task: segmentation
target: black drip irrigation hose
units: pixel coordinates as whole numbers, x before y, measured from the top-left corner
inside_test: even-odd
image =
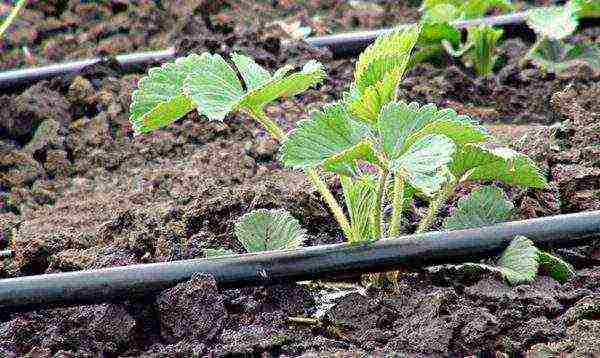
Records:
[[[0,89],[6,89],[15,86],[28,84],[40,80],[47,79],[58,76],[62,76],[80,73],[84,68],[107,61],[110,58],[98,57],[70,62],[55,64],[46,66],[0,72]],[[121,68],[125,70],[137,65],[143,65],[163,62],[174,58],[176,53],[174,48],[170,48],[165,50],[144,52],[121,55],[117,55],[114,59],[118,62]]]
[[[358,273],[379,272],[404,266],[418,268],[431,265],[470,261],[499,254],[514,236],[521,235],[528,237],[539,247],[569,247],[587,244],[593,239],[593,234],[600,232],[600,211],[579,213],[503,223],[483,228],[442,232],[433,232],[356,245],[340,244],[309,247],[294,250],[276,251],[208,259],[198,259],[118,267],[102,269],[13,278],[0,280],[0,308],[6,312],[11,312],[50,308],[69,305],[122,301],[146,296],[171,287],[190,278],[193,273],[207,273],[213,275],[221,288],[269,285]]]
[[[0,73],[0,89],[6,89],[13,86],[22,85],[49,78],[80,73],[83,68],[106,61],[106,58],[101,57],[26,69],[12,70]],[[393,31],[393,29],[381,29],[383,30],[363,31],[327,36],[306,38],[306,42],[315,47],[328,47],[336,57],[355,55],[361,51],[379,36]],[[525,25],[525,19],[527,15],[527,11],[507,15],[493,16],[480,19],[453,22],[453,25],[461,29],[477,26],[483,23],[504,28],[506,35],[532,32]],[[166,50],[136,53],[115,56],[116,60],[125,71],[135,65],[151,64],[173,59],[177,54],[173,47]]]

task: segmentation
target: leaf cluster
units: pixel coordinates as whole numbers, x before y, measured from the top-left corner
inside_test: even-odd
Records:
[[[596,70],[600,70],[600,44],[569,44],[563,40],[575,32],[581,17],[600,17],[600,2],[588,0],[571,0],[564,5],[545,9],[539,9],[531,10],[527,18],[527,24],[533,29],[537,36],[536,42],[523,61],[523,65],[529,61],[534,65],[549,73],[561,73],[578,64],[586,64]]]
[[[421,6],[422,16],[421,21],[424,27],[424,35],[420,42],[419,51],[416,55],[418,61],[439,55],[444,51],[454,57],[462,57],[466,67],[472,67],[478,76],[490,75],[497,60],[495,49],[503,33],[502,29],[497,29],[485,24],[475,27],[469,28],[466,42],[462,43],[460,30],[454,26],[457,22],[484,17],[492,8],[505,12],[514,8],[509,0],[470,0],[466,1],[444,0],[425,0]]]
[[[393,227],[398,222],[382,223],[380,212],[386,198],[387,175],[400,185],[391,192],[392,210],[400,213],[413,194],[429,198],[436,197],[464,181],[497,180],[513,185],[541,188],[546,187],[546,182],[531,159],[507,148],[490,145],[488,133],[470,117],[458,114],[452,109],[439,109],[434,104],[423,105],[396,100],[394,90],[409,61],[410,49],[417,43],[419,27],[415,26],[381,38],[367,49],[357,62],[354,82],[343,100],[312,113],[309,119],[301,121],[282,143],[280,159],[285,166],[296,169],[312,168],[335,173],[342,177],[342,185],[353,232],[348,238],[352,243],[379,239],[387,227]],[[392,54],[397,57],[387,63],[380,60]],[[394,206],[394,197],[402,197]],[[389,51],[399,48],[404,51]],[[398,234],[392,230],[388,234]]]
[[[195,109],[210,120],[223,120],[228,113],[243,110],[260,112],[265,105],[281,97],[293,96],[321,82],[325,76],[323,66],[316,61],[310,61],[304,65],[301,71],[290,74],[292,67],[286,66],[271,74],[249,57],[234,53],[230,58],[243,79],[242,84],[237,73],[226,60],[217,54],[202,53],[202,55],[192,54],[157,68],[150,69],[147,75],[139,81],[137,90],[133,92],[130,110],[130,121],[136,134],[148,133],[173,122]]]
[[[353,81],[341,100],[313,112],[289,133],[285,133],[263,110],[266,105],[279,98],[298,94],[321,82],[325,76],[323,65],[311,60],[295,73],[288,65],[271,74],[249,57],[234,53],[228,62],[218,54],[192,54],[151,70],[141,79],[132,99],[130,120],[136,133],[147,133],[181,118],[194,109],[210,120],[222,120],[231,112],[242,112],[256,119],[273,137],[281,142],[279,159],[287,168],[303,170],[330,208],[348,241],[356,243],[398,236],[402,231],[402,216],[417,196],[430,203],[428,211],[419,225],[419,231],[427,230],[437,215],[437,211],[460,184],[467,181],[501,182],[526,188],[546,188],[547,182],[531,159],[508,148],[493,144],[490,134],[472,118],[459,114],[451,108],[439,108],[432,104],[407,103],[398,98],[398,86],[414,59],[414,49],[428,39],[441,38],[447,22],[430,25],[416,25],[399,29],[379,38],[361,54],[356,64]],[[281,210],[259,210],[245,214],[235,226],[235,235],[247,252],[294,248],[304,241],[305,234],[295,218]],[[498,198],[497,193],[485,192],[462,204],[457,214],[446,222],[447,228],[459,228],[466,223],[480,225],[497,222],[513,209]],[[330,172],[339,176],[345,202],[345,211],[320,177],[320,172]],[[500,262],[502,267],[509,267],[516,256],[527,256],[526,244]],[[208,256],[232,254],[220,249],[206,252]],[[546,261],[554,260],[544,255]]]
[[[554,278],[560,282],[565,282],[575,274],[572,266],[558,257],[536,248],[532,241],[522,236],[516,236],[507,247],[496,264],[470,263],[459,265],[461,269],[469,271],[488,271],[500,274],[511,284],[516,284],[533,281],[537,275],[539,266],[543,268]],[[446,219],[444,223],[444,229],[453,230],[477,228],[507,221],[512,219],[514,206],[506,197],[501,189],[491,186],[484,186],[475,190],[468,196],[460,199],[455,213]]]

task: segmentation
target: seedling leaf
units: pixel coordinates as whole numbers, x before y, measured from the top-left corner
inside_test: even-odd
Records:
[[[130,108],[130,121],[136,134],[149,133],[156,129],[167,125],[182,117],[195,108],[194,104],[182,93],[185,78],[206,59],[206,55],[200,56],[193,54],[165,64],[160,67],[151,68],[146,76],[142,77],[138,84],[138,89],[133,92]]]
[[[577,3],[572,1],[560,7],[544,8],[530,10],[527,16],[527,23],[540,37],[555,40],[560,40],[568,36],[574,32],[578,25],[578,18],[577,13],[580,9]]]
[[[271,80],[271,74],[265,69],[261,66],[256,63],[253,59],[247,56],[236,53],[231,54],[231,59],[237,68],[245,83],[248,91],[251,91],[261,87],[263,85]]]
[[[342,104],[328,105],[323,110],[313,112],[311,119],[300,121],[297,126],[284,141],[281,148],[281,161],[286,166],[298,169],[305,169],[320,166],[327,170],[335,171],[344,174],[353,174],[356,160],[360,159],[371,162],[377,162],[370,144],[365,138],[369,129],[364,125],[352,119]]]
[[[468,42],[472,44],[471,49],[468,53],[468,61],[473,67],[477,76],[484,76],[492,74],[495,63],[496,65],[497,56],[493,53],[503,33],[503,29],[495,29],[490,26],[481,24],[481,26],[469,28],[468,33]]]
[[[305,239],[305,232],[300,226],[296,219],[284,210],[271,210],[259,209],[246,214],[237,221],[234,227],[234,231],[238,240],[248,252],[258,252],[272,250],[277,250],[292,249],[300,247]]]
[[[578,0],[577,2],[580,8],[578,15],[579,18],[584,18],[588,17],[593,18],[600,18],[600,2],[596,0]],[[571,0],[574,1],[576,0]]]
[[[451,166],[451,170],[454,175],[464,181],[487,180],[499,180],[507,184],[525,187],[542,188],[547,188],[547,182],[533,161],[528,157],[508,148],[502,147],[489,148],[480,144],[466,144],[458,148]]]
[[[372,125],[376,122],[381,111],[384,105],[392,101],[394,97],[396,87],[400,80],[400,75],[401,71],[397,70],[389,72],[382,81],[377,82],[374,86],[367,87],[362,94],[358,93],[358,90],[354,93],[355,97],[349,101],[348,109],[356,117],[366,123]]]
[[[509,0],[469,0],[465,1],[459,0],[424,0],[420,10],[424,12],[423,19],[427,21],[436,21],[440,22],[445,21],[449,22],[453,21],[474,19],[483,17],[490,9],[494,7],[504,11],[511,10],[513,6]]]
[[[461,14],[457,6],[449,3],[442,3],[431,7],[423,14],[422,18],[424,22],[429,23],[448,23],[452,22],[461,18]]]
[[[467,197],[462,198],[458,201],[457,210],[454,214],[446,219],[443,226],[445,230],[456,230],[482,227],[510,220],[514,206],[506,197],[501,189],[491,186],[486,186],[476,189]]]
[[[200,113],[212,120],[223,120],[229,112],[242,108],[253,110],[259,110],[270,102],[281,97],[293,96],[322,81],[325,76],[323,66],[318,62],[313,60],[306,63],[301,71],[288,75],[291,67],[287,66],[279,70],[272,76],[263,68],[246,56],[236,54],[232,55],[232,60],[242,75],[248,91],[244,91],[236,73],[220,55],[206,55],[206,59],[202,65],[185,79],[184,91],[197,106]]]
[[[199,69],[186,78],[184,90],[192,101],[197,105],[199,112],[207,117],[211,120],[223,120],[228,113],[237,106],[244,94],[242,85],[233,69],[229,65],[220,55],[216,54],[213,55],[207,54],[204,61]]]
[[[274,76],[275,79],[261,87],[250,91],[240,103],[240,107],[253,108],[262,108],[267,104],[281,97],[290,97],[303,92],[307,89],[323,81],[325,77],[325,72],[322,64],[316,61],[312,60],[304,65],[301,71],[284,77],[276,78],[282,74]]]
[[[575,271],[571,264],[563,260],[559,257],[543,251],[539,250],[538,253],[538,259],[540,266],[546,270],[554,279],[562,283],[567,281],[575,275]]]
[[[443,169],[452,161],[452,156],[455,150],[455,144],[451,139],[443,135],[428,135],[416,141],[404,154],[390,162],[391,169],[398,175],[403,175],[411,185],[422,192],[426,195],[431,196],[440,189],[442,184],[447,180],[447,176]]]
[[[374,85],[383,80],[386,74],[393,71],[398,71],[398,76],[401,78],[405,73],[411,52],[415,45],[419,37],[420,29],[420,25],[414,25],[403,29],[399,29],[390,34],[386,35],[380,37],[361,54],[357,62],[355,70],[355,81],[357,88],[361,94],[369,87]]]
[[[522,236],[516,236],[505,250],[502,255],[498,263],[500,271],[507,280],[512,284],[517,284],[525,282],[532,282],[536,277],[538,269],[538,250],[534,245],[532,241]]]
[[[348,208],[349,216],[351,223],[352,236],[349,241],[355,243],[359,242],[370,241],[373,239],[371,231],[370,214],[376,193],[377,187],[377,182],[375,178],[371,176],[364,176],[354,180],[349,177],[341,176],[341,182],[346,204]],[[373,225],[379,225],[379,223],[373,223]]]
[[[379,117],[378,128],[383,143],[383,150],[391,159],[401,154],[419,139],[431,134],[441,134],[450,138],[458,145],[481,142],[486,140],[490,137],[481,127],[477,125],[467,116],[458,116],[453,109],[438,109],[433,103],[420,107],[417,103],[391,102],[383,108]]]
[[[559,41],[554,41],[545,39],[534,50],[529,53],[529,57],[534,65],[549,73],[561,73],[576,65],[584,63],[588,65],[595,70],[600,71],[600,45],[594,44],[577,44],[573,45]]]

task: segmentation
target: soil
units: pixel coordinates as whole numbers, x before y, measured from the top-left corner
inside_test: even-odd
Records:
[[[0,278],[202,257],[204,248],[221,246],[242,252],[232,233],[232,223],[253,208],[286,208],[308,229],[308,245],[341,242],[343,237],[321,199],[302,174],[284,169],[276,161],[278,144],[269,139],[263,129],[242,115],[210,123],[194,113],[165,129],[144,137],[134,137],[127,116],[131,93],[145,68],[127,74],[108,60],[75,76],[57,78],[0,93],[0,249],[13,248],[16,255],[0,264]],[[331,283],[221,290],[212,278],[202,274],[145,300],[0,315],[0,356],[70,357],[95,356],[283,355],[287,356],[370,355],[459,356],[475,354],[505,356],[530,352],[565,353],[576,357],[600,351],[600,252],[589,246],[556,252],[576,267],[577,275],[562,285],[543,273],[534,283],[512,287],[490,274],[469,274],[450,267],[409,271],[401,276],[397,289],[348,289],[324,309],[326,296],[339,291]],[[0,39],[0,68],[6,69],[85,57],[175,46],[180,53],[214,51],[226,55],[234,51],[244,51],[272,70],[286,63],[301,64],[313,57],[325,63],[329,77],[322,86],[268,108],[268,113],[289,130],[310,111],[338,98],[351,79],[354,59],[333,59],[328,51],[312,49],[300,41],[281,42],[286,33],[275,21],[283,19],[313,28],[313,34],[382,27],[418,18],[417,4],[397,5],[397,1],[353,2],[339,0],[271,1],[72,1],[33,2],[14,24],[6,39]],[[600,209],[600,84],[600,73],[582,65],[560,75],[546,74],[533,67],[522,69],[516,64],[531,44],[515,38],[504,42],[500,49],[501,61],[494,76],[478,79],[458,62],[444,58],[441,64],[418,64],[408,75],[401,89],[405,100],[435,103],[481,119],[499,139],[534,158],[552,185],[546,190],[526,190],[504,187],[522,218]],[[600,42],[598,28],[589,28],[572,37],[569,41]],[[441,211],[440,222],[472,187],[463,186]],[[419,204],[407,216],[406,228],[409,233],[425,209]],[[328,181],[339,196],[339,183],[331,176]],[[320,318],[303,322],[318,313]]]

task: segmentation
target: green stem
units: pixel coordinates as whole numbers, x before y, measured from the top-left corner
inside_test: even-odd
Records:
[[[375,199],[374,207],[372,213],[372,220],[373,236],[378,239],[382,239],[383,235],[384,227],[383,229],[382,210],[383,198],[386,192],[389,172],[387,169],[382,169],[380,174],[377,195]]]
[[[286,136],[285,132],[281,129],[277,123],[272,120],[266,115],[262,109],[254,109],[250,111],[250,112],[253,117],[263,126],[272,137],[278,141],[282,141]]]
[[[327,186],[327,185],[321,178],[318,173],[316,169],[310,168],[311,169],[306,169],[306,173],[311,182],[323,198],[328,205],[336,220],[340,226],[345,236],[349,241],[353,240],[352,236],[352,232],[350,224],[343,211],[343,210]]]
[[[315,187],[329,207],[347,239],[351,240],[351,227],[341,207],[329,189],[326,183],[322,180],[315,168],[312,168],[305,171],[313,186]],[[273,138],[280,142],[286,137],[285,132],[280,128],[278,124],[269,118],[262,109],[254,109],[249,112],[267,131]]]
[[[389,232],[387,236],[391,238],[400,235],[401,224],[401,220],[404,203],[404,178],[400,175],[396,174],[394,177],[394,188],[392,206],[393,204],[393,209]]]
[[[436,217],[439,210],[446,201],[450,195],[454,190],[454,184],[447,184],[437,195],[431,202],[425,217],[422,219],[417,228],[416,233],[422,233],[428,230]]]
[[[28,0],[22,0],[18,1],[2,24],[0,26],[0,39],[4,33],[8,28],[17,16],[21,9],[26,5],[27,1]]]

